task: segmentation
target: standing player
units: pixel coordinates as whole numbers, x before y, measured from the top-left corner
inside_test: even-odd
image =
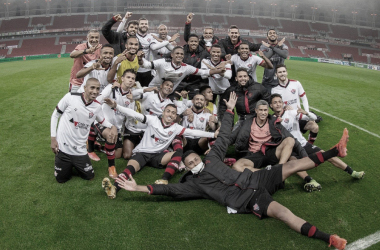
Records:
[[[284,110],[284,104],[281,95],[277,94],[273,94],[271,97],[270,105],[276,116],[282,118],[281,124],[301,143],[301,145],[305,150],[308,155],[319,152],[325,152],[318,147],[309,143],[303,136],[300,130],[299,124],[299,120],[311,120],[316,119],[315,114],[309,113],[302,109],[298,107],[298,110]],[[356,179],[362,179],[364,176],[364,171],[359,172],[355,171],[340,159],[336,157],[329,159],[328,161],[336,167],[342,169]],[[306,184],[304,185],[304,189],[309,192],[315,191],[321,189],[321,185],[310,177],[305,171],[297,173],[301,178],[305,180]]]
[[[273,66],[269,59],[265,56],[261,50],[259,50],[259,53],[260,57],[251,54],[249,48],[249,44],[243,42],[239,45],[238,50],[238,54],[232,55],[231,60],[231,62],[236,70],[239,68],[244,68],[248,71],[250,78],[257,82],[256,70],[257,66],[258,65],[265,68],[271,69],[274,67]]]
[[[267,37],[268,41],[266,42],[262,41],[262,45],[260,49],[264,54],[268,58],[269,58],[273,65],[273,68],[265,68],[262,83],[269,91],[275,86],[279,83],[275,77],[276,69],[277,65],[284,64],[285,59],[289,56],[288,47],[284,43],[285,37],[280,41],[277,40],[278,38],[276,31],[271,28],[267,33]]]
[[[167,44],[163,47],[158,49],[153,49],[151,45],[151,51],[153,60],[161,59],[162,58],[166,55],[170,54],[174,47],[175,41],[179,36],[178,32],[175,36],[174,34],[173,37],[168,36],[167,26],[163,24],[162,24],[158,26],[158,37],[152,34],[153,37],[158,41]],[[153,70],[152,73],[156,73]]]
[[[100,32],[94,29],[91,29],[87,35],[87,42],[80,44],[70,53],[70,57],[75,59],[71,70],[70,79],[69,91],[74,93],[78,91],[83,82],[83,79],[77,79],[77,72],[81,70],[85,64],[100,57],[100,50],[102,46],[99,44],[100,38]]]
[[[285,106],[289,106],[296,111],[301,106],[300,99],[302,100],[302,106],[306,112],[310,113],[308,101],[306,94],[300,82],[295,80],[288,79],[288,74],[286,66],[282,64],[278,65],[277,64],[276,73],[278,80],[278,85],[271,90],[271,94],[277,93],[281,95]],[[314,143],[316,139],[318,134],[319,128],[318,124],[314,121],[299,120],[301,132],[305,134],[308,130],[310,131],[308,141],[311,145]]]
[[[322,153],[317,153],[300,160],[288,162],[282,165],[269,166],[265,169],[255,172],[247,171],[240,173],[233,170],[223,164],[223,160],[228,148],[228,142],[231,131],[231,126],[234,117],[233,108],[237,98],[232,95],[226,105],[228,108],[223,120],[220,134],[214,145],[208,155],[202,161],[199,155],[192,151],[188,151],[184,156],[184,160],[186,167],[190,170],[181,179],[180,183],[164,185],[154,185],[142,186],[137,184],[131,175],[126,178],[117,178],[118,187],[130,191],[144,192],[153,195],[164,195],[182,199],[209,199],[214,200],[223,205],[233,209],[238,213],[252,213],[261,219],[268,217],[273,217],[285,223],[293,230],[305,236],[325,241],[329,244],[341,250],[345,248],[347,241],[336,235],[331,235],[321,231],[311,224],[303,219],[293,214],[288,208],[273,200],[272,195],[279,189],[284,188],[284,181],[291,175],[299,171],[303,171],[314,168],[324,161],[334,156],[345,157],[348,138],[348,133],[346,129],[340,142],[329,151]],[[106,191],[110,192],[116,188],[110,182],[108,178],[104,178],[102,184]]]
[[[216,137],[218,132],[212,133],[202,131],[187,129],[174,122],[177,116],[177,107],[173,104],[168,104],[163,111],[162,118],[155,116],[147,115],[143,115],[132,110],[120,106],[108,99],[106,99],[106,103],[118,111],[123,113],[127,116],[138,120],[143,123],[147,124],[147,128],[141,141],[133,151],[133,157],[128,161],[128,165],[123,173],[118,176],[121,178],[133,175],[142,168],[147,165],[158,168],[163,168],[166,166],[165,172],[162,177],[162,179],[157,180],[155,184],[168,184],[168,180],[172,177],[178,168],[182,157],[177,155],[178,151],[170,152],[164,152],[168,147],[177,135],[206,137],[211,138]],[[115,183],[117,189],[106,193],[111,198],[116,198],[116,192],[121,189],[117,187],[117,183]]]
[[[107,127],[109,140],[115,142],[117,135],[117,128],[104,119],[101,108],[101,104],[95,100],[99,94],[100,84],[97,79],[89,78],[84,89],[84,93],[67,93],[59,102],[51,117],[51,147],[55,155],[55,175],[56,179],[59,183],[63,183],[71,179],[73,166],[78,171],[80,176],[84,179],[89,180],[94,178],[94,171],[86,149],[86,142],[89,135],[91,124],[96,120],[105,127]]]

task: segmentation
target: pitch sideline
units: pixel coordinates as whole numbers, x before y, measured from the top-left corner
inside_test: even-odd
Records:
[[[347,124],[352,126],[356,128],[369,134],[380,139],[380,135],[374,133],[367,130],[356,125],[352,123],[335,116],[331,114],[327,113],[315,108],[311,107],[309,108],[312,109],[316,111],[331,117],[340,121]]]
[[[360,250],[365,249],[380,242],[380,231],[375,232],[375,233],[358,240],[347,245],[345,249],[346,250]]]

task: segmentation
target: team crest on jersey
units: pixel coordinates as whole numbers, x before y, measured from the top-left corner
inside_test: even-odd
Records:
[[[295,88],[294,90],[293,88],[291,91],[292,94],[295,94],[296,92]]]
[[[205,118],[204,120],[204,117],[201,117],[199,118],[200,122],[204,122]]]
[[[131,103],[129,101],[125,101],[125,105],[127,106]]]
[[[178,74],[178,77],[180,77],[184,74],[182,72]]]
[[[254,211],[259,211],[260,209],[258,204],[256,202],[255,205],[253,207]]]
[[[289,118],[287,118],[285,119],[284,120],[285,123],[289,123]]]
[[[250,92],[248,94],[249,99],[250,98],[251,98],[253,94]]]
[[[251,68],[252,66],[252,64],[250,64],[249,63],[248,68]]]
[[[171,131],[169,131],[168,134],[170,136],[174,133]]]
[[[149,38],[146,40],[149,42],[152,40]]]
[[[92,112],[89,113],[89,118],[92,118],[94,115],[94,113]]]

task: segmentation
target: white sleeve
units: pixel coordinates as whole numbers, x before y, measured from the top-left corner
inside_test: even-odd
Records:
[[[155,40],[150,44],[150,49],[154,51],[155,50],[157,50],[168,45],[169,43],[169,41],[157,42],[159,41]]]
[[[166,45],[166,48],[170,51],[172,51],[174,47],[171,43],[168,43],[168,45]]]
[[[187,72],[191,72],[190,74],[201,76],[203,78],[205,77],[206,78],[210,76],[210,71],[208,68],[207,70],[203,69],[199,69],[194,67],[190,65],[186,65],[189,67],[189,71]]]
[[[141,64],[140,67],[148,69],[152,69],[153,64],[154,63],[147,60],[144,58],[142,58],[143,62],[142,66]]]
[[[101,108],[101,111],[97,114],[96,119],[99,123],[108,128],[111,128],[113,125],[108,121],[104,118],[103,110]]]
[[[133,110],[129,108],[123,107],[119,105],[117,105],[116,108],[116,110],[122,113],[127,116],[135,119],[143,123],[146,123],[146,116]]]
[[[96,61],[92,61],[88,62],[87,64],[85,64],[84,68],[87,68],[92,66],[95,62]]]
[[[123,32],[127,19],[124,17],[122,20],[122,21],[119,25],[116,31],[117,32],[121,33],[122,32]]]
[[[103,103],[104,99],[109,97],[112,92],[112,84],[108,84],[103,90],[100,94],[96,99],[98,102]]]
[[[314,114],[310,112],[309,111],[307,115],[303,115],[302,113],[297,115],[298,120],[314,121],[317,119],[317,116]]]
[[[305,92],[304,93],[301,97],[303,107],[305,111],[309,113],[310,112],[309,109],[308,99],[307,98]]]
[[[185,136],[203,137],[210,138],[214,138],[214,133],[202,131],[201,130],[185,129],[182,134]]]
[[[231,79],[232,75],[231,64],[226,64],[226,72],[224,74],[224,78],[229,79]]]
[[[178,101],[174,100],[173,103],[176,105],[177,109],[177,114],[181,114],[187,109],[187,105],[186,105],[187,103],[183,101]]]
[[[57,109],[55,109],[52,115],[51,120],[51,137],[56,137],[56,132],[58,123],[58,119],[59,119],[61,115],[62,114],[58,113]]]
[[[207,70],[208,68],[204,63],[202,59],[201,65],[201,69],[203,70]],[[206,79],[209,77],[207,76],[202,76],[204,75],[200,76],[203,78],[201,79]]]
[[[142,99],[142,97],[144,93],[143,91],[145,87],[141,89],[136,89],[132,90],[132,93],[131,91],[134,100],[138,99]]]

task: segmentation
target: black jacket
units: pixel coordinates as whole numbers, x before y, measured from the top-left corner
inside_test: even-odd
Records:
[[[240,118],[243,119],[245,115],[255,113],[255,108],[257,101],[261,100],[265,100],[269,103],[270,94],[267,89],[260,84],[251,80],[247,84],[247,85],[243,87],[238,84],[234,86],[231,86],[221,95],[219,103],[219,108],[220,112],[218,114],[219,119],[222,119],[224,113],[227,108],[223,100],[224,99],[228,101],[231,92],[234,90],[237,96],[236,111]]]
[[[184,34],[184,39],[186,43],[188,42],[191,30],[191,23],[187,23],[186,21],[185,25]],[[199,43],[200,46],[206,50],[206,43],[204,39],[203,34],[200,38]],[[218,44],[219,40],[220,40],[217,36],[213,36],[213,38],[211,42],[212,45],[217,44]],[[222,53],[222,57],[224,57],[226,55]]]
[[[249,45],[250,51],[258,51],[260,48],[261,44],[254,44],[246,40],[240,38],[239,36],[238,41],[234,46],[231,41],[229,36],[228,36],[225,38],[220,40],[218,44],[222,47],[222,54],[225,55],[229,54],[233,55],[238,53],[238,46],[243,42],[248,43]]]
[[[259,183],[258,174],[247,169],[243,172],[238,172],[225,165],[223,161],[228,148],[228,143],[232,128],[232,124],[234,117],[233,113],[227,111],[224,117],[218,137],[210,152],[203,160],[205,164],[204,170],[195,176],[189,171],[180,179],[180,183],[176,184],[160,185],[152,185],[148,186],[151,194],[156,195],[165,195],[177,198],[188,199],[202,198],[214,200],[221,204],[235,209],[240,213],[251,213],[247,206],[254,194],[255,190],[259,188]]]
[[[239,152],[248,152],[251,129],[251,127],[253,120],[256,116],[256,114],[250,116],[247,116],[242,125],[232,133],[231,137],[230,144],[235,143],[235,150]],[[285,138],[290,137],[294,138],[291,134],[286,128],[281,125],[281,121],[276,117],[268,114],[268,120],[270,133],[272,137],[272,140],[263,144],[261,148],[261,152],[265,153],[266,147],[271,146],[278,146]],[[306,157],[308,156],[306,152],[299,142],[295,139],[295,144],[292,150],[302,157]]]
[[[108,43],[112,45],[114,49],[114,54],[115,56],[121,53],[122,52],[126,49],[125,45],[128,37],[128,34],[125,32],[120,33],[115,31],[110,30],[112,27],[117,21],[112,17],[109,21],[108,20],[102,28],[102,33],[105,38],[108,42]],[[139,41],[139,48],[141,51],[142,47]]]
[[[198,46],[197,50],[191,53],[189,47],[186,43],[183,48],[184,48],[184,57],[183,62],[187,64],[195,67],[200,69],[201,67],[202,60],[208,58],[210,55],[207,51],[200,46]],[[188,75],[183,81],[191,84],[194,83],[204,82],[207,83],[209,79],[203,80],[200,76],[192,75]]]

